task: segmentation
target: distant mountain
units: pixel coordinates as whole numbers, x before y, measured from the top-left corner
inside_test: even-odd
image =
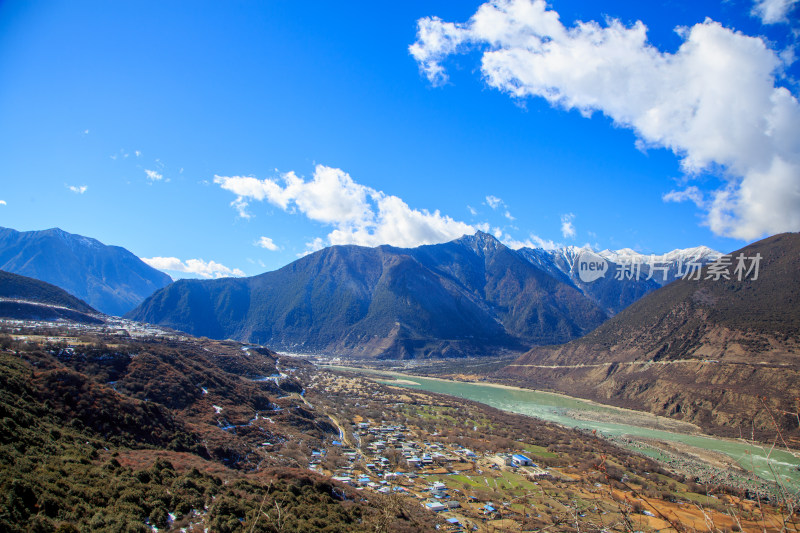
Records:
[[[600,256],[617,265],[636,264],[640,265],[640,273],[643,278],[649,277],[651,264],[657,267],[653,274],[651,279],[661,286],[683,277],[687,270],[710,263],[717,259],[724,254],[705,246],[700,246],[684,249],[678,249],[662,254],[641,254],[629,248],[613,251],[608,249],[598,252]]]
[[[722,254],[706,247],[699,247],[673,251],[666,254],[656,255],[640,254],[630,249],[624,249],[615,251],[607,250],[596,252],[587,247],[569,246],[550,250],[539,248],[523,248],[517,251],[535,265],[552,275],[572,284],[605,310],[612,315],[617,313],[650,292],[683,276],[686,271],[694,266],[702,266],[716,259]],[[578,263],[580,256],[587,253],[604,258],[608,263],[608,275],[590,282],[583,282],[579,276]],[[651,264],[656,266],[651,275]]]
[[[483,355],[509,350],[516,351],[534,344],[565,342],[587,333],[607,318],[607,314],[570,284],[549,275],[489,235],[480,232],[451,242],[415,248],[336,246],[315,252],[278,270],[249,278],[209,280],[180,280],[155,293],[127,317],[213,338],[231,338],[270,345],[273,349],[384,358]]]
[[[749,434],[751,423],[764,432],[774,431],[772,419],[765,409],[767,405],[786,428],[797,429],[796,418],[784,414],[798,411],[795,402],[800,392],[800,234],[788,233],[768,238],[741,249],[703,268],[698,279],[677,280],[647,295],[584,337],[561,346],[536,347],[496,375],[517,384],[550,389],[686,420],[718,432],[737,435],[740,430]],[[736,272],[741,253],[745,270]],[[724,271],[730,279],[717,274]]]
[[[84,302],[55,286],[39,280],[3,271],[0,271],[0,317],[6,318],[30,320],[51,320],[64,319],[86,323],[101,323],[98,312]]]
[[[20,232],[12,229],[0,228],[0,269],[48,282],[65,290],[106,314],[120,316],[134,308],[155,291],[171,282],[171,277],[147,265],[132,253],[120,247],[105,245],[94,239],[69,233],[57,228],[41,231]]]

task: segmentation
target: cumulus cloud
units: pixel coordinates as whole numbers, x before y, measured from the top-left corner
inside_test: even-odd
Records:
[[[575,216],[572,212],[561,216],[561,232],[564,238],[575,238],[576,234],[576,230],[573,223]]]
[[[255,245],[262,248],[272,251],[278,251],[279,247],[275,244],[271,238],[265,236],[261,236],[256,242]]]
[[[763,24],[772,24],[784,22],[788,22],[788,14],[799,0],[756,0],[751,13],[755,16],[761,19]]]
[[[140,258],[148,265],[159,270],[165,270],[175,272],[194,274],[204,278],[239,277],[245,276],[244,272],[237,268],[232,269],[214,261],[207,262],[202,259],[189,259],[184,262],[175,257],[153,257],[151,258]]]
[[[306,180],[291,172],[280,175],[280,179],[260,179],[250,176],[214,176],[214,183],[237,196],[231,204],[245,219],[253,216],[248,210],[251,201],[265,201],[287,212],[301,214],[312,220],[333,228],[327,236],[327,245],[356,244],[366,246],[374,246],[384,244],[406,247],[445,242],[475,231],[473,227],[436,211],[412,209],[400,198],[355,182],[350,175],[340,169],[317,165],[311,180]],[[309,243],[309,248],[322,247],[322,243],[315,240]]]
[[[448,80],[442,63],[450,55],[475,48],[482,50],[481,71],[487,84],[516,98],[541,97],[555,106],[589,115],[598,110],[638,135],[638,146],[670,148],[679,158],[689,178],[705,171],[718,172],[725,184],[709,193],[709,201],[704,203],[705,223],[718,235],[750,240],[767,234],[800,229],[800,103],[787,88],[776,86],[776,74],[782,66],[781,58],[760,38],[748,36],[708,19],[690,28],[677,29],[684,41],[675,53],[662,52],[647,42],[647,27],[640,21],[628,27],[618,20],[579,22],[569,28],[562,24],[556,11],[548,9],[545,0],[494,0],[482,5],[467,23],[451,23],[432,16],[418,20],[417,40],[409,49],[424,75],[436,86]]]
[[[6,206],[7,204],[8,203],[4,200],[0,200],[0,205]]]
[[[153,170],[145,169],[145,172],[148,179],[152,181],[158,181],[163,179],[163,175]]]
[[[89,188],[85,185],[80,185],[82,186],[67,186],[69,190],[77,194],[84,194],[88,189]]]

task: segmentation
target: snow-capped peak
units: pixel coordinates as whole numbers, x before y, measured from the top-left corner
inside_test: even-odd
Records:
[[[627,263],[631,262],[646,263],[653,260],[657,263],[673,263],[693,261],[702,261],[706,262],[715,260],[723,254],[705,246],[699,246],[695,247],[682,249],[676,249],[664,254],[642,254],[630,248],[625,248],[614,251],[606,249],[597,254],[609,261],[616,263]]]

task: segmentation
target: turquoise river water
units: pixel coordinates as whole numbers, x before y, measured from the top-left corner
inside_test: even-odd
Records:
[[[608,436],[626,436],[655,439],[668,442],[679,442],[695,447],[722,453],[730,457],[746,470],[750,471],[767,480],[774,481],[778,475],[784,486],[792,492],[800,491],[800,459],[788,451],[769,448],[739,440],[661,430],[629,424],[584,419],[584,414],[588,417],[605,414],[616,415],[617,420],[622,410],[597,403],[557,394],[484,383],[474,383],[421,377],[400,373],[369,370],[357,368],[332,366],[328,368],[371,374],[376,374],[390,379],[378,381],[389,384],[459,397],[479,402],[506,411],[532,416],[566,426],[592,430]],[[651,451],[650,455],[658,455]]]

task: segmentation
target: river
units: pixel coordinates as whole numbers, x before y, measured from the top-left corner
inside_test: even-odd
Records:
[[[486,383],[474,383],[422,377],[399,373],[337,366],[327,368],[382,376],[390,379],[378,380],[383,383],[459,397],[479,402],[506,411],[528,415],[566,426],[595,431],[609,437],[628,437],[644,439],[652,439],[669,443],[678,443],[723,454],[731,458],[744,469],[751,472],[768,481],[775,481],[778,476],[786,489],[793,493],[800,491],[800,459],[788,451],[768,448],[741,440],[716,437],[694,433],[685,433],[652,428],[653,424],[641,425],[619,422],[620,417],[636,420],[661,417],[625,410],[559,394]],[[661,458],[658,451],[635,445],[637,450],[653,457]],[[662,419],[665,424],[675,423],[669,419]]]

